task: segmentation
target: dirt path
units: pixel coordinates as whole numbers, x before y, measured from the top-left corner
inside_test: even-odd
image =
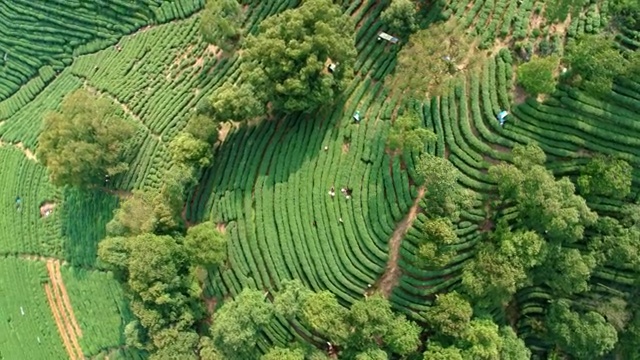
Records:
[[[134,194],[130,191],[123,190],[117,189],[111,189],[104,187],[100,187],[101,190],[113,195],[117,196],[120,200],[124,200],[130,198]]]
[[[38,162],[38,161],[35,155],[30,149],[26,148],[22,142],[14,143],[10,143],[4,142],[0,139],[0,147],[7,146],[12,146],[18,149],[23,152],[23,153],[28,159],[33,161]]]
[[[60,269],[60,261],[48,258],[46,264],[50,282],[45,284],[45,290],[49,304],[53,314],[61,337],[71,359],[84,359],[83,353],[78,341],[78,338],[82,336],[80,328],[74,315],[66,289],[62,280]]]
[[[407,214],[397,225],[389,241],[389,259],[385,271],[378,281],[367,293],[368,296],[377,290],[386,298],[389,297],[393,289],[397,284],[402,271],[398,265],[399,253],[402,240],[413,223],[418,213],[419,204],[425,193],[425,189],[421,187],[418,191],[418,195]]]

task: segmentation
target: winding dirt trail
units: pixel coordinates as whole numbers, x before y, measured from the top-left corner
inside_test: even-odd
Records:
[[[50,281],[44,285],[49,305],[53,314],[59,332],[68,354],[71,359],[85,359],[77,338],[82,337],[82,333],[76,319],[71,306],[70,300],[63,282],[60,270],[60,263],[58,260],[48,259],[46,265]]]
[[[385,271],[374,286],[367,292],[367,296],[378,290],[387,299],[397,284],[402,271],[398,265],[399,253],[402,240],[413,223],[417,216],[418,212],[419,204],[425,193],[425,188],[419,188],[417,196],[407,214],[397,225],[389,241],[389,257]]]

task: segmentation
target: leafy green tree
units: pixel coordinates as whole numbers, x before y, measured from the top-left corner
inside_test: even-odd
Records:
[[[81,89],[69,94],[63,101],[59,111],[45,114],[43,129],[38,139],[37,156],[48,169],[53,183],[58,186],[67,185],[79,187],[87,187],[104,184],[105,175],[113,176],[125,172],[128,168],[127,150],[135,130],[133,126],[123,119],[120,109],[107,98],[94,96],[87,91]]]
[[[640,228],[636,225],[631,225],[626,227],[617,220],[609,217],[600,217],[595,227],[596,233],[589,240],[589,248],[596,257],[599,264],[611,264],[619,268],[630,268],[640,270]]]
[[[565,301],[557,301],[550,306],[548,314],[546,318],[546,322],[549,333],[549,339],[560,346],[566,352],[576,359],[592,359],[603,355],[613,349],[618,340],[616,331],[600,314],[591,311],[584,314],[580,314],[571,310],[569,304]]]
[[[332,102],[346,86],[352,77],[356,53],[355,46],[354,26],[349,17],[342,13],[341,9],[330,0],[305,0],[300,7],[284,11],[263,21],[260,25],[259,35],[248,37],[244,55],[246,59],[244,66],[248,74],[247,80],[256,89],[259,98],[263,98],[272,103],[274,109],[286,112],[310,112],[322,105]],[[328,61],[338,65],[333,72],[326,71]]]
[[[184,244],[187,252],[191,259],[191,263],[207,267],[220,264],[226,259],[227,253],[227,245],[228,239],[221,232],[217,230],[212,222],[204,222],[188,229],[184,240]]]
[[[386,345],[391,351],[400,355],[406,355],[416,350],[419,344],[419,340],[420,328],[414,323],[409,321],[403,316],[396,316],[391,309],[391,303],[378,294],[372,296],[356,302],[352,305],[348,313],[346,320],[350,327],[351,331],[347,346],[354,349],[365,349],[374,348],[382,344]]]
[[[227,360],[242,360],[255,358],[257,343],[261,329],[270,323],[274,316],[273,305],[266,299],[264,294],[258,290],[244,289],[236,298],[224,304],[215,314],[215,320],[211,328],[212,338],[216,347],[224,356]]]
[[[276,313],[286,318],[291,319],[301,314],[303,305],[307,299],[312,293],[312,291],[305,287],[300,280],[297,279],[293,280],[284,280],[281,284],[282,288],[274,297],[274,308]]]
[[[134,190],[133,195],[124,200],[119,207],[114,213],[114,217],[106,226],[108,234],[112,236],[133,235],[154,232],[157,225],[157,219],[154,212],[152,200],[152,196],[146,192],[138,190]]]
[[[622,358],[626,358],[632,360],[640,360],[640,353],[636,350],[640,348],[640,312],[636,309],[635,313],[624,330],[620,335],[620,339],[617,345],[616,351]]]
[[[422,126],[418,114],[413,111],[411,111],[398,117],[393,123],[388,138],[388,145],[393,150],[401,150],[407,152],[413,152],[418,153],[424,150],[427,143],[435,142],[437,138],[435,134],[430,130]]]
[[[438,343],[430,340],[428,343],[427,350],[424,352],[423,357],[424,360],[462,360],[464,359],[462,355],[461,350],[454,346],[444,347]]]
[[[500,360],[524,360],[531,359],[531,352],[526,346],[523,340],[517,337],[517,334],[510,327],[504,326],[500,328],[500,334],[503,340],[503,345]]]
[[[463,288],[481,304],[488,300],[493,304],[506,305],[517,290],[528,284],[529,272],[534,267],[543,263],[546,253],[546,243],[538,234],[532,231],[520,231],[512,232],[504,223],[500,223],[494,233],[490,234],[491,243],[481,245],[478,256],[464,267],[462,279]]]
[[[227,82],[215,90],[211,96],[210,100],[214,113],[215,118],[220,121],[243,121],[265,114],[265,108],[263,98],[256,93],[252,85],[248,84],[237,85]]]
[[[199,114],[191,117],[188,122],[184,130],[187,133],[191,134],[195,138],[203,141],[209,144],[214,144],[218,138],[218,127],[219,123],[212,117],[205,115]],[[209,100],[203,99],[209,104]],[[210,111],[213,112],[213,109]]]
[[[611,89],[614,77],[622,73],[625,69],[625,60],[621,53],[615,47],[614,42],[610,39],[600,35],[585,35],[577,41],[568,45],[566,59],[569,63],[572,70],[580,76],[580,81],[586,90],[594,94],[599,95],[608,94]]]
[[[241,28],[244,18],[244,14],[240,5],[236,0],[207,0],[205,7],[200,20],[200,31],[205,41],[214,44],[222,49],[226,51],[231,51],[240,38],[242,33]]]
[[[544,94],[549,94],[554,91],[556,83],[554,73],[559,65],[559,59],[554,56],[541,58],[537,57],[533,57],[530,61],[518,66],[517,71],[517,76],[518,82],[528,93],[533,95]]]
[[[593,158],[585,167],[577,181],[578,187],[581,193],[587,195],[591,194],[622,199],[626,197],[631,192],[632,174],[633,169],[626,161],[609,156],[604,156],[600,155]]]
[[[459,347],[463,345],[462,358],[484,360],[490,360],[499,359],[504,345],[504,340],[500,335],[498,326],[490,320],[486,319],[476,319],[471,322],[461,337]]]
[[[349,331],[347,325],[344,320],[347,314],[348,310],[339,304],[334,294],[327,291],[321,291],[323,292],[313,293],[306,297],[302,306],[302,311],[301,318],[305,324],[315,331],[327,336],[332,343],[344,344],[348,336]]]
[[[423,242],[419,246],[417,254],[419,258],[429,265],[438,266],[444,266],[450,262],[455,254],[455,252],[446,246],[451,245],[457,242],[458,238],[454,230],[452,222],[449,218],[439,217],[428,219],[424,224],[423,231],[424,237]]]
[[[195,137],[191,134],[186,132],[181,132],[169,143],[169,151],[171,152],[173,160],[179,163],[198,168],[202,168],[208,166],[211,162],[211,154],[212,156],[211,146],[206,142]]]
[[[521,156],[515,165],[499,164],[489,168],[489,177],[498,184],[498,190],[502,198],[515,201],[520,215],[519,220],[522,224],[552,239],[564,242],[574,242],[583,238],[585,226],[593,225],[597,219],[597,214],[591,211],[583,198],[575,194],[575,187],[567,177],[556,181],[551,172],[542,166],[537,164],[541,159],[538,154],[542,151],[533,151],[531,157]],[[518,144],[514,149],[514,154],[526,154],[526,149]],[[533,144],[531,148],[537,148]]]
[[[469,325],[473,312],[471,305],[459,294],[455,290],[449,293],[436,295],[436,299],[433,306],[428,309],[424,315],[431,327],[439,334],[455,337],[462,333]]]
[[[198,360],[196,353],[198,347],[199,337],[197,333],[193,330],[185,331],[171,327],[160,330],[154,337],[154,345],[157,350],[148,358],[151,360],[171,360],[177,358],[187,360]]]
[[[293,348],[295,349],[287,348],[276,347],[269,350],[266,354],[261,357],[261,360],[305,360],[305,354],[303,350],[299,348]]]
[[[468,207],[473,199],[473,195],[462,187],[458,182],[460,174],[453,164],[446,159],[425,153],[420,156],[416,166],[417,179],[425,188],[425,196],[422,204],[427,212],[433,216],[446,216],[455,219],[460,208]]]
[[[360,353],[359,353],[355,356],[355,360],[387,360],[389,359],[388,355],[385,351],[381,349],[372,348]]]
[[[392,0],[389,6],[382,13],[380,19],[389,27],[390,31],[400,36],[404,36],[408,35],[417,29],[416,18],[416,4],[410,0]]]
[[[564,248],[556,244],[550,246],[546,260],[536,271],[539,281],[546,284],[557,293],[566,296],[576,293],[581,293],[589,290],[589,281],[591,274],[597,263],[593,255],[589,254],[581,254],[579,250],[575,249]]]
[[[199,340],[199,354],[200,360],[225,360],[220,354],[220,352],[216,349],[212,339],[207,336],[201,336]]]

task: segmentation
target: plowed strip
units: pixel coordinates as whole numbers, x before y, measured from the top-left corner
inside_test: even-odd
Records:
[[[54,299],[53,292],[49,283],[45,283],[45,291],[47,298],[49,304],[51,309],[60,335],[67,352],[71,360],[77,359],[77,356],[66,333],[56,304]]]
[[[58,314],[56,321],[62,337],[67,339],[74,353],[74,358],[84,359],[82,350],[78,342],[78,335],[75,330],[73,323],[77,326],[77,322],[74,315],[67,296],[67,305],[65,303],[63,294],[67,295],[61,277],[59,261],[49,259],[46,263],[51,286],[52,303],[50,300],[50,305],[54,313],[57,312]]]
[[[74,330],[77,337],[82,337],[82,332],[78,324],[74,314],[68,294],[61,275],[60,266],[60,262],[55,260],[55,274],[60,292],[62,296],[62,300],[66,310],[69,320],[70,320]]]

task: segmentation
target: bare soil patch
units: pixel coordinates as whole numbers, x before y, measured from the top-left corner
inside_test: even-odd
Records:
[[[32,160],[37,162],[37,159],[35,155],[30,149],[26,148],[22,142],[19,142],[14,145],[18,148],[23,152],[28,159]]]
[[[514,91],[514,101],[516,105],[521,104],[525,102],[528,96],[528,95],[523,87],[519,85],[516,85]]]
[[[389,257],[385,271],[376,284],[367,290],[367,296],[378,290],[387,299],[397,284],[402,271],[398,265],[399,253],[402,240],[413,223],[418,214],[419,204],[425,193],[425,189],[421,187],[418,191],[418,195],[404,219],[399,222],[389,241]]]
[[[344,142],[342,146],[342,153],[345,154],[349,152],[350,147],[350,143],[348,142]]]
[[[40,209],[40,216],[43,217],[48,217],[53,211],[56,206],[56,204],[52,202],[45,202],[41,204]]]
[[[83,353],[77,338],[82,337],[82,333],[76,319],[71,306],[69,297],[63,282],[60,270],[60,260],[48,259],[46,263],[49,278],[49,282],[45,284],[45,292],[57,326],[61,337],[71,359],[84,359]]]
[[[219,222],[216,224],[216,228],[220,233],[225,234],[226,232],[226,223],[222,222]]]

